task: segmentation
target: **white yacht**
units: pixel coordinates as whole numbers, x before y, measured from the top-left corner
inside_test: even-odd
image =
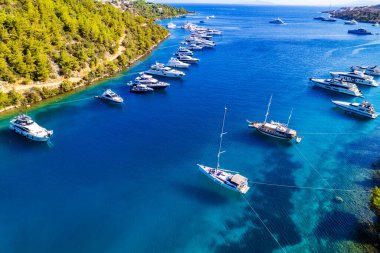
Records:
[[[334,101],[333,99],[332,103],[333,103],[338,107],[342,109],[347,112],[351,113],[370,118],[375,119],[378,115],[375,111],[375,110],[372,104],[366,101],[364,101],[360,103],[354,103],[339,101]]]
[[[162,76],[168,77],[179,78],[185,76],[185,73],[177,70],[171,69],[170,67],[166,67],[164,64],[160,63],[154,63],[149,70],[145,71],[146,74]]]
[[[371,25],[375,27],[379,26],[379,23],[378,22],[375,23]]]
[[[340,78],[344,80],[352,83],[359,84],[376,87],[379,85],[374,79],[373,76],[365,75],[363,72],[355,70],[351,72],[330,72],[331,75],[335,78]]]
[[[186,55],[179,54],[177,57],[178,60],[182,62],[191,64],[198,63],[200,59],[196,58]]]
[[[179,54],[192,56],[193,54],[193,52],[187,48],[185,47],[179,47],[175,54],[175,55],[179,55]]]
[[[221,35],[222,33],[223,32],[215,29],[207,29],[206,32],[207,34],[212,35]]]
[[[290,118],[291,120],[292,110],[289,116],[287,124],[282,123],[278,122],[272,121],[268,123],[267,118],[269,114],[270,107],[272,99],[271,95],[270,99],[265,117],[265,118],[264,122],[256,122],[246,121],[249,123],[248,127],[254,128],[259,132],[265,135],[276,138],[284,140],[288,140],[290,141],[295,138],[297,143],[301,142],[302,138],[298,136],[296,130],[289,128]]]
[[[198,164],[199,170],[204,174],[210,179],[216,183],[227,189],[241,193],[246,194],[250,188],[248,184],[248,179],[237,172],[233,171],[227,170],[220,168],[220,157],[225,151],[221,151],[223,137],[226,133],[224,131],[225,120],[227,108],[225,108],[222,129],[220,136],[219,150],[217,156],[217,164],[216,168],[210,167],[204,165]]]
[[[315,86],[329,90],[354,96],[362,97],[362,93],[361,92],[355,84],[344,81],[345,80],[335,78],[331,79],[326,79],[310,78],[310,79],[314,84]]]
[[[190,64],[183,62],[178,59],[172,57],[171,59],[170,57],[170,59],[166,65],[166,66],[176,68],[189,68]]]
[[[353,19],[349,21],[345,21],[344,24],[347,25],[358,25],[358,22],[355,20]]]
[[[96,96],[94,97],[105,101],[106,101],[114,103],[120,104],[124,102],[123,98],[122,98],[114,92],[112,90],[108,89],[100,96]]]
[[[40,126],[35,122],[28,116],[24,114],[22,115],[17,116],[10,121],[10,129],[23,136],[31,140],[36,141],[44,142],[48,141],[53,134],[53,130],[47,130],[44,128]]]
[[[201,45],[191,44],[188,46],[189,49],[193,51],[198,50],[202,50],[203,48]]]
[[[378,65],[376,65],[372,67],[366,66],[352,66],[351,69],[353,71],[357,70],[360,71],[364,72],[367,75],[376,76],[380,76],[380,69],[376,66]]]
[[[136,78],[134,82],[130,81],[128,85],[130,86],[139,85],[145,85],[150,88],[152,88],[156,90],[160,89],[164,89],[170,86],[170,84],[165,82],[161,82],[149,75],[143,73],[138,77]]]
[[[130,91],[130,92],[135,93],[146,93],[154,91],[154,89],[149,87],[146,85],[140,84],[135,85],[131,86]]]
[[[286,23],[282,20],[283,19],[278,18],[270,21],[269,22],[269,23],[274,24],[278,24],[282,25]]]
[[[168,23],[166,27],[169,29],[175,29],[176,28],[176,24],[172,23],[171,21],[170,23]]]

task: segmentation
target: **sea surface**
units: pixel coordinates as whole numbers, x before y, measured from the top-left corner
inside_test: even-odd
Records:
[[[170,20],[178,25],[188,22],[197,23],[209,15],[216,15],[204,25],[223,30],[223,36],[215,36],[217,48],[195,53],[201,60],[199,64],[190,68],[182,80],[160,79],[172,83],[166,91],[143,95],[131,94],[125,84],[156,61],[166,62],[188,33],[181,29],[172,29],[172,35],[147,57],[131,69],[78,93],[28,111],[38,123],[55,131],[50,143],[34,143],[8,130],[9,118],[0,121],[0,253],[72,253],[216,252],[361,252],[351,248],[357,237],[358,223],[373,218],[367,204],[372,181],[371,165],[379,155],[379,119],[367,120],[350,116],[335,108],[330,100],[359,101],[363,99],[333,93],[313,87],[309,77],[329,77],[329,71],[348,71],[351,65],[379,65],[380,35],[361,37],[347,34],[348,27],[341,21],[330,23],[313,20],[323,8],[216,5],[184,5],[190,10],[197,11],[195,15]],[[214,167],[225,105],[228,109],[223,147],[222,167],[239,172],[251,180],[251,189],[244,198],[213,183],[197,170],[197,162]],[[269,99],[273,95],[269,119],[286,123],[293,108],[290,127],[295,128],[304,139],[299,144],[283,142],[266,137],[247,127],[246,120],[263,121]],[[92,98],[110,87],[125,98],[124,106],[113,106]],[[359,87],[367,99],[380,110],[380,88]],[[278,17],[284,18],[288,25],[272,25],[267,22]],[[379,34],[380,27],[359,24]],[[333,201],[337,195],[345,201],[339,204]]]

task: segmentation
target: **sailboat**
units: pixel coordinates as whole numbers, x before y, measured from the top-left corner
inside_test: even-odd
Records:
[[[292,114],[292,110],[289,116],[287,124],[282,123],[273,121],[267,122],[268,117],[272,99],[271,95],[270,99],[265,117],[265,118],[264,122],[256,122],[246,121],[250,124],[247,126],[254,128],[261,133],[272,137],[285,140],[289,140],[289,141],[295,138],[297,143],[301,142],[302,138],[298,136],[296,131],[288,127],[289,125]]]
[[[200,164],[196,164],[199,166],[199,170],[216,183],[222,186],[227,189],[242,193],[242,194],[246,194],[250,188],[248,184],[248,179],[235,171],[227,170],[220,168],[220,157],[225,151],[221,150],[222,146],[223,136],[227,133],[224,130],[225,121],[227,109],[225,106],[221,135],[220,133],[220,138],[219,149],[217,157],[217,164],[216,168],[205,166]]]

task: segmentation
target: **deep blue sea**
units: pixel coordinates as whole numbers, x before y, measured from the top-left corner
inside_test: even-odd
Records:
[[[361,37],[347,34],[348,27],[341,22],[329,23],[312,20],[324,8],[215,5],[185,5],[190,10],[196,11],[197,15],[170,20],[179,25],[189,22],[197,23],[209,15],[216,15],[204,25],[225,31],[223,35],[215,37],[217,48],[195,53],[202,61],[188,70],[183,80],[167,80],[173,85],[165,91],[146,95],[131,94],[125,84],[156,61],[167,62],[187,32],[181,29],[172,30],[172,35],[151,54],[131,69],[88,89],[27,112],[42,126],[55,131],[51,143],[33,143],[8,130],[9,118],[0,121],[0,252],[7,253],[99,253],[192,252],[356,252],[347,250],[357,241],[356,233],[359,222],[373,218],[367,207],[369,193],[359,192],[372,188],[371,165],[378,157],[380,131],[377,120],[365,120],[347,115],[332,106],[331,99],[358,101],[362,99],[332,93],[316,88],[307,80],[311,77],[329,77],[328,71],[347,71],[351,65],[379,65],[380,35]],[[215,166],[224,106],[228,107],[224,148],[226,152],[220,161],[224,168],[239,171],[253,182],[246,198],[282,247],[283,251],[242,197],[213,183],[197,170],[197,163]],[[293,114],[290,124],[304,138],[300,144],[289,144],[263,136],[247,127],[246,119],[263,121],[270,94],[273,98],[269,119],[286,122],[292,107]],[[114,106],[92,99],[109,87],[125,98],[124,106]],[[380,88],[360,87],[366,98],[380,110]],[[283,26],[271,25],[268,20],[282,17],[288,24]],[[377,33],[380,29],[366,24],[359,24]],[[263,183],[302,187],[294,188],[263,185]],[[339,204],[333,202],[337,195],[345,201]],[[326,188],[346,189],[355,191],[326,190]]]

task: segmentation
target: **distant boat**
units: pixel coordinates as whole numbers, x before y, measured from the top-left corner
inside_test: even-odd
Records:
[[[290,120],[291,118],[292,112],[290,113],[287,124],[282,123],[278,122],[272,121],[269,123],[267,122],[267,118],[269,114],[270,107],[272,99],[271,95],[270,99],[265,117],[265,118],[264,122],[252,122],[248,121],[249,125],[247,126],[254,128],[259,132],[265,135],[276,138],[285,140],[289,140],[289,141],[295,138],[297,143],[301,142],[301,137],[298,136],[296,131],[290,128],[289,127]]]
[[[353,19],[354,20],[346,21],[343,23],[346,25],[358,25],[358,22],[357,21]]]
[[[274,24],[280,24],[280,25],[285,24],[285,23],[282,19],[278,18],[277,19],[269,21],[269,23]]]
[[[375,23],[371,25],[375,27],[379,26],[379,23],[378,22]]]
[[[96,96],[94,97],[105,101],[106,101],[119,104],[123,103],[124,100],[118,95],[116,93],[109,89],[108,89],[100,96]]]
[[[217,156],[217,164],[216,168],[214,168],[198,164],[199,170],[204,174],[210,179],[223,187],[233,191],[239,192],[243,194],[246,194],[250,188],[248,184],[248,179],[237,172],[223,169],[220,168],[220,157],[225,151],[221,151],[223,136],[227,133],[224,130],[225,121],[227,108],[225,108],[222,127],[222,131],[220,137],[219,150]]]
[[[201,21],[198,22],[200,23],[206,23],[206,21],[205,20],[201,20]]]
[[[17,116],[10,121],[10,129],[19,134],[31,140],[35,141],[44,142],[48,141],[53,134],[53,132],[51,129],[50,131],[40,126],[35,122],[28,116],[24,114]]]
[[[359,28],[359,29],[348,30],[349,35],[350,34],[363,35],[373,35],[373,33],[363,28]]]
[[[354,103],[339,101],[334,101],[333,99],[332,103],[333,103],[338,107],[342,109],[347,112],[366,117],[374,119],[379,115],[375,112],[375,110],[372,104],[366,101],[364,101],[360,103]]]
[[[316,17],[313,19],[322,21],[327,22],[335,22],[338,20],[336,19],[331,17],[327,17],[319,16],[321,17]]]
[[[172,23],[171,21],[170,23],[168,23],[166,27],[169,29],[175,29],[176,28],[176,24]]]

